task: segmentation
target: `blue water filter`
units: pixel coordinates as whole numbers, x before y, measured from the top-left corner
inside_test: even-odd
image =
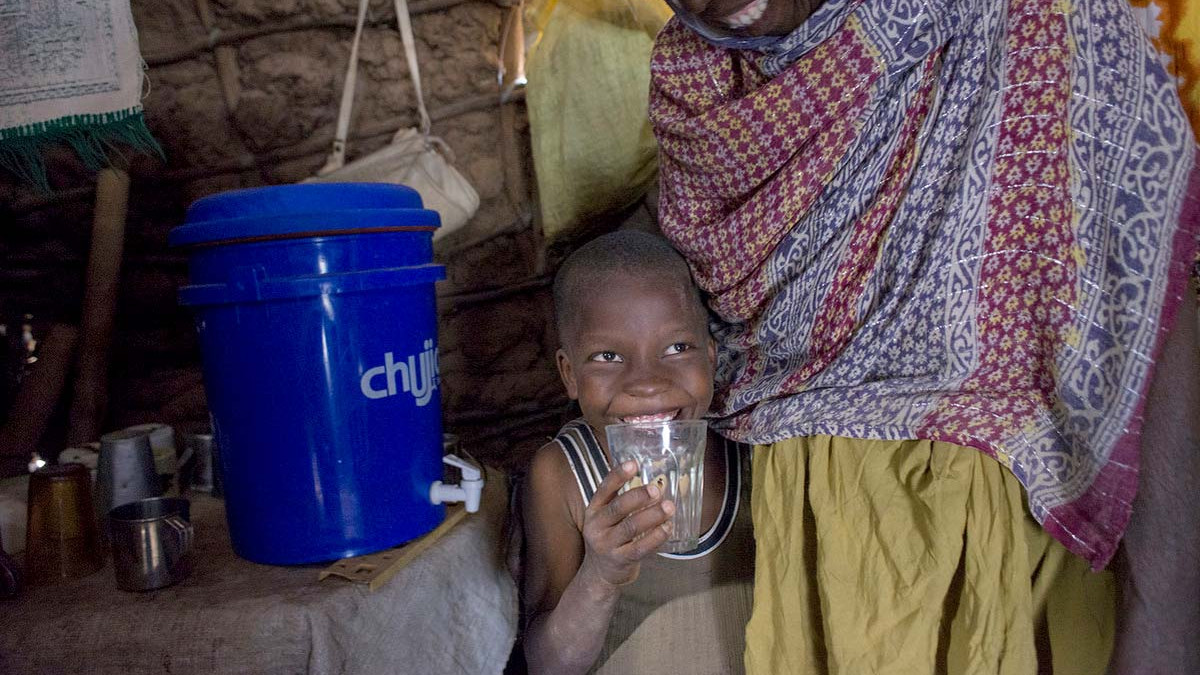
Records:
[[[218,446],[230,534],[235,552],[250,561],[274,564],[302,564],[360,555],[394,546],[432,531],[444,518],[444,506],[429,503],[430,484],[442,477],[442,438],[434,282],[444,278],[444,267],[432,263],[432,235],[440,221],[413,190],[396,185],[331,183],[276,186],[228,192],[198,200],[188,211],[186,224],[171,231],[170,244],[189,251],[189,284],[179,290],[180,303],[194,309],[208,399]]]

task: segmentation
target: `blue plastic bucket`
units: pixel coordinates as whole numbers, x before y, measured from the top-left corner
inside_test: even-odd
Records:
[[[171,231],[170,244],[189,251],[189,284],[179,290],[179,301],[194,310],[208,399],[218,445],[230,533],[235,552],[250,561],[274,564],[299,564],[359,555],[391,547],[429,532],[444,519],[444,506],[429,504],[430,483],[442,477],[442,442],[434,282],[444,278],[444,267],[432,263],[432,234],[441,221],[437,213],[423,209],[418,193],[408,188],[381,184],[299,184],[233,191],[200,199],[188,209],[186,224]]]

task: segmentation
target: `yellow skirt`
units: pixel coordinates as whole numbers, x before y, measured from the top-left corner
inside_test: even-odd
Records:
[[[921,441],[888,442],[817,436],[788,440],[754,449],[752,511],[757,548],[753,614],[747,626],[746,669],[750,674],[895,675],[1034,675],[1103,675],[1112,649],[1116,593],[1111,573],[1090,573],[1087,564],[1050,537],[1028,514],[1022,487],[1006,468],[976,450],[945,443]]]

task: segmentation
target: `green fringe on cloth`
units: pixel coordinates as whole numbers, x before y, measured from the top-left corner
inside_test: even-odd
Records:
[[[165,159],[163,151],[146,126],[143,111],[139,108],[100,114],[74,115],[44,122],[0,130],[0,165],[46,192],[51,192],[43,154],[48,146],[66,143],[74,150],[89,169],[97,170],[112,165],[114,156],[125,157],[124,146]]]

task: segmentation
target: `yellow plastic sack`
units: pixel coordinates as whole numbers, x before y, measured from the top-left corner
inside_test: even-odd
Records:
[[[528,17],[539,34],[526,62],[527,84],[526,103],[530,121],[532,150],[546,242],[557,241],[577,230],[588,219],[628,205],[639,199],[657,176],[656,143],[648,122],[649,60],[654,37],[672,13],[662,0],[540,0],[530,3]]]

